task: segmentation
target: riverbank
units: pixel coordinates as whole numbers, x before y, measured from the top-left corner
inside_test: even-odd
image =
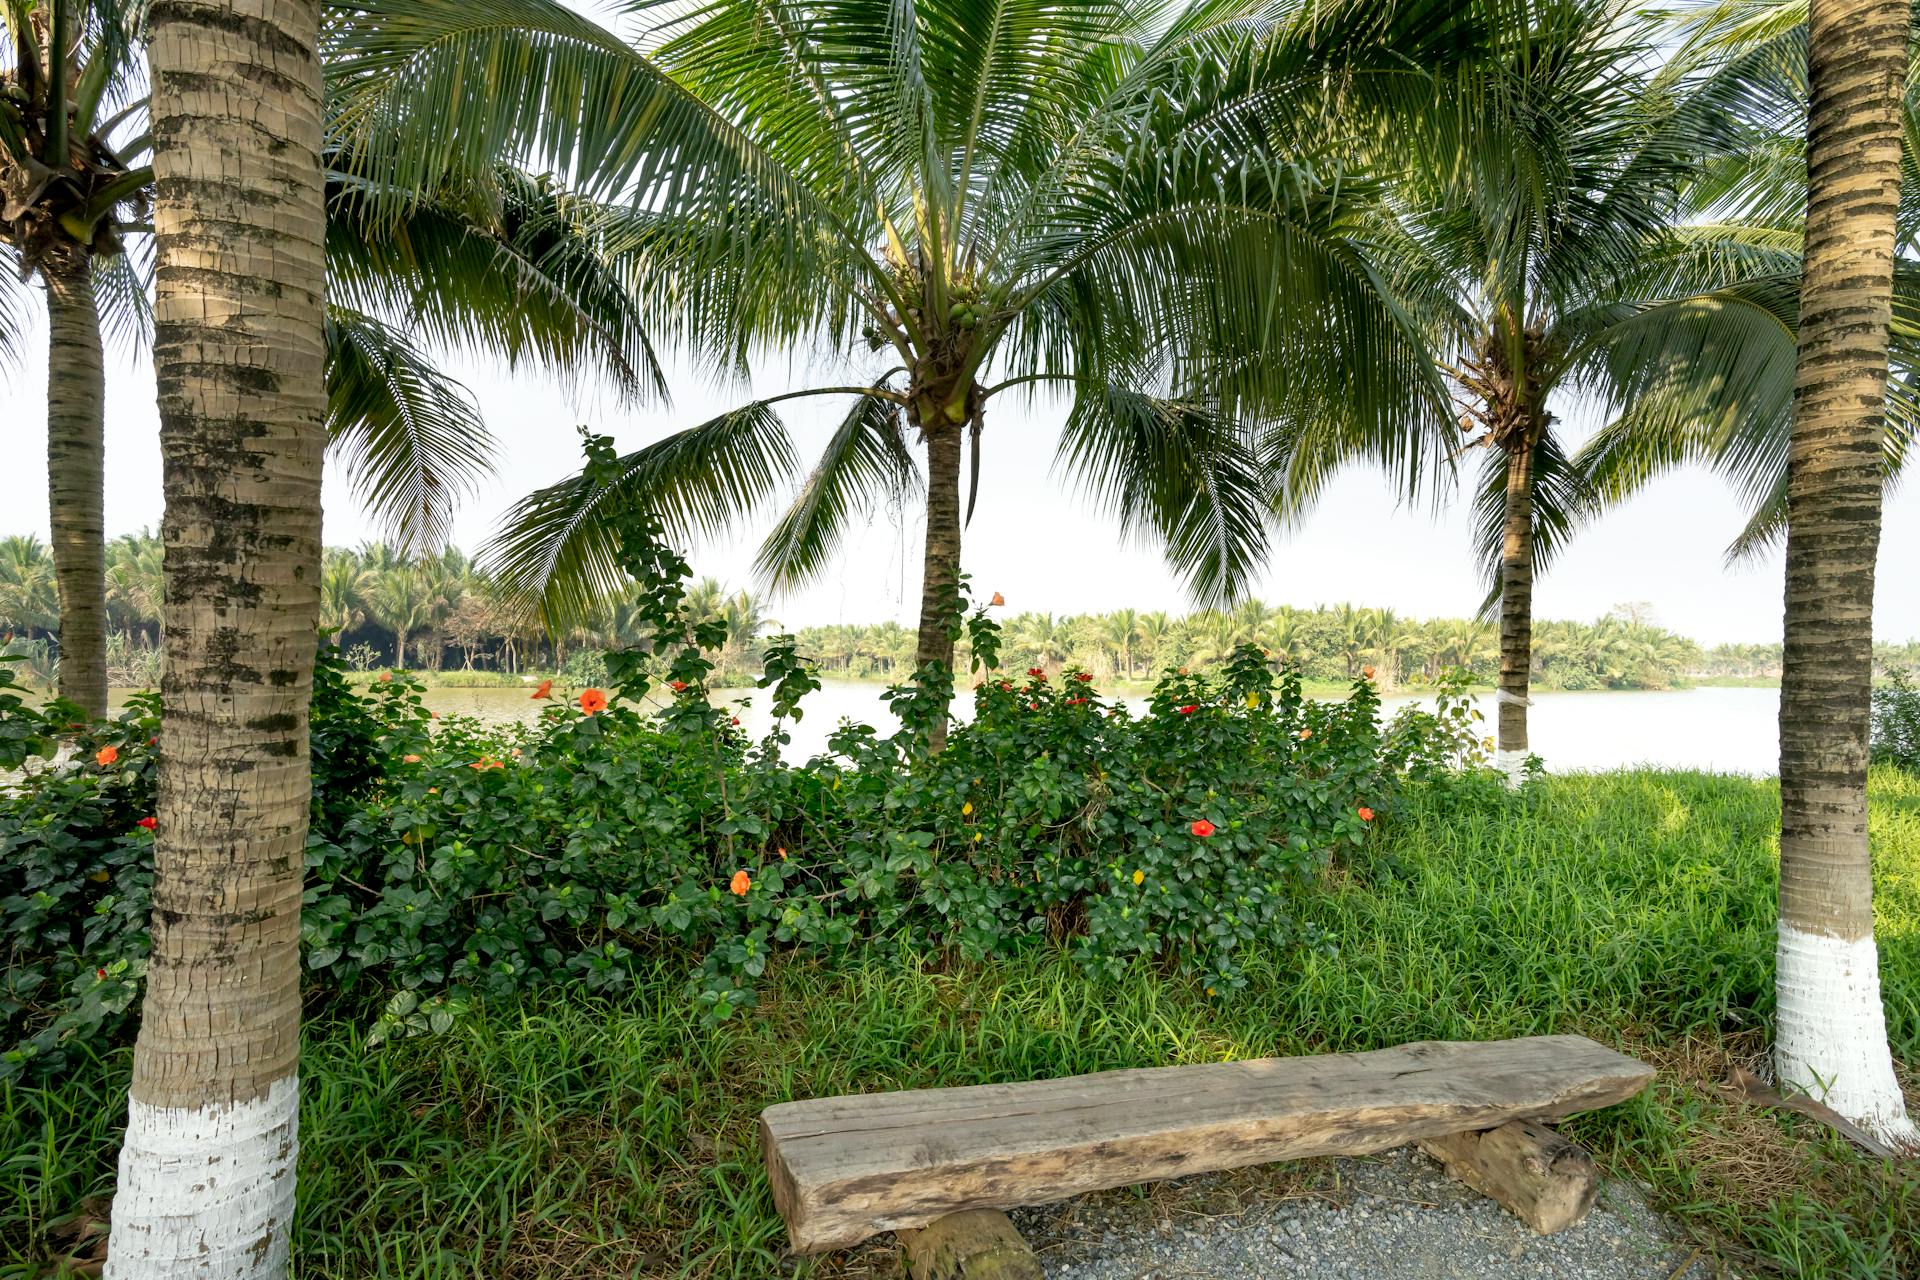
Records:
[[[1547,780],[1518,797],[1490,788],[1409,806],[1367,851],[1333,869],[1302,909],[1331,945],[1249,955],[1247,989],[1224,1001],[1147,963],[1103,982],[1043,942],[1002,963],[972,964],[898,944],[858,946],[833,962],[774,962],[756,1010],[709,1028],[685,999],[688,956],[666,950],[637,964],[633,990],[605,997],[576,986],[483,1008],[446,1036],[369,1047],[364,1016],[310,1024],[303,1059],[302,1182],[294,1245],[307,1277],[639,1275],[718,1280],[897,1275],[889,1241],[789,1269],[754,1138],[757,1112],[776,1100],[841,1092],[1015,1080],[1124,1067],[1378,1047],[1410,1040],[1581,1032],[1655,1062],[1662,1075],[1641,1100],[1567,1124],[1612,1176],[1638,1180],[1698,1247],[1743,1273],[1882,1279],[1920,1269],[1920,1172],[1865,1159],[1815,1123],[1730,1101],[1714,1089],[1735,1066],[1761,1063],[1769,1029],[1778,798],[1771,782],[1685,773],[1624,772]],[[1,1086],[0,1236],[7,1275],[38,1275],[71,1215],[105,1212],[131,1054],[123,1049],[82,1059],[59,1080]],[[1893,1041],[1915,1105],[1920,1097],[1920,780],[1876,770],[1871,796],[1884,981]]]

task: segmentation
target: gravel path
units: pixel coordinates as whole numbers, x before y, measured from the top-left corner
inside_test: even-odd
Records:
[[[1110,1193],[1012,1213],[1024,1236],[1037,1251],[1049,1280],[1267,1280],[1294,1276],[1356,1280],[1708,1280],[1725,1275],[1677,1238],[1631,1186],[1610,1183],[1587,1221],[1555,1236],[1539,1237],[1493,1202],[1449,1178],[1435,1162],[1411,1148],[1371,1158],[1318,1161],[1256,1187],[1245,1175],[1189,1180],[1151,1192]]]

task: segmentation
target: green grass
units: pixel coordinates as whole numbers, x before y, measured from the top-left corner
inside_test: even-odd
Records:
[[[1119,983],[1093,983],[1051,948],[1007,964],[978,967],[874,945],[836,964],[778,966],[754,1017],[710,1030],[696,1025],[683,998],[684,957],[664,957],[637,991],[615,1000],[553,995],[492,1009],[447,1037],[370,1050],[347,1021],[311,1024],[303,1064],[304,1113],[297,1255],[302,1276],[486,1277],[672,1275],[760,1280],[777,1273],[783,1238],[760,1167],[753,1120],[772,1101],[838,1092],[1024,1079],[1122,1067],[1379,1046],[1425,1037],[1482,1038],[1576,1030],[1647,1056],[1663,1072],[1639,1101],[1568,1123],[1613,1175],[1638,1178],[1703,1246],[1749,1273],[1877,1278],[1920,1274],[1920,1173],[1865,1159],[1812,1122],[1724,1102],[1709,1086],[1764,1051],[1771,960],[1777,790],[1771,783],[1687,774],[1626,773],[1550,780],[1524,799],[1497,796],[1392,814],[1380,845],[1359,864],[1338,869],[1305,913],[1339,941],[1335,952],[1256,956],[1250,992],[1212,1001],[1192,983],[1143,966]],[[51,1224],[108,1194],[129,1056],[124,1049],[43,1087],[0,1087],[0,1276],[42,1274]],[[1873,779],[1879,928],[1892,1032],[1905,1067],[1920,1065],[1920,781],[1882,772]],[[849,1262],[832,1258],[800,1274],[845,1274]]]

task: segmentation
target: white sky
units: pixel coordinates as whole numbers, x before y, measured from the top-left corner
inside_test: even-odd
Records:
[[[1002,591],[1011,609],[1070,613],[1122,607],[1182,611],[1190,604],[1153,549],[1122,543],[1114,522],[1090,510],[1052,470],[1061,406],[1007,395],[989,411],[978,512],[967,534],[964,564],[981,592]],[[1623,601],[1650,601],[1662,623],[1707,643],[1778,640],[1783,600],[1780,557],[1728,569],[1721,550],[1742,524],[1742,513],[1722,482],[1701,471],[1672,474],[1583,533],[1538,586],[1537,617],[1591,619]],[[1483,594],[1469,551],[1469,502],[1459,495],[1437,515],[1398,506],[1374,474],[1357,468],[1337,480],[1311,521],[1282,539],[1256,593],[1270,603],[1386,606],[1412,617],[1468,614]],[[481,546],[503,510],[519,496],[580,467],[576,423],[610,433],[624,452],[749,398],[742,388],[715,388],[684,372],[674,375],[674,405],[625,410],[606,395],[573,396],[546,378],[453,360],[446,365],[473,390],[501,444],[498,477],[460,511],[455,540],[470,550]],[[773,603],[771,613],[788,627],[894,618],[910,624],[917,614],[919,529],[882,512],[849,540],[849,549],[818,583]],[[110,535],[158,526],[163,501],[151,368],[109,355],[107,418],[107,528]],[[0,371],[8,463],[0,472],[0,533],[48,533],[44,447],[45,329],[30,342],[25,364]],[[1910,485],[1887,502],[1877,597],[1876,635],[1889,641],[1920,637],[1920,578],[1912,567],[1920,541],[1920,497]],[[693,548],[694,569],[736,585],[750,585],[753,553],[773,516],[767,512],[730,544]],[[330,545],[355,545],[377,533],[336,473],[329,471],[325,532]],[[815,455],[842,400],[783,404],[803,459]],[[756,387],[766,393],[820,383],[823,370],[759,369]]]

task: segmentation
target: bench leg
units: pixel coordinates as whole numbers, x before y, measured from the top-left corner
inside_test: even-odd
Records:
[[[1577,1224],[1587,1216],[1597,1199],[1600,1180],[1589,1152],[1542,1124],[1521,1119],[1486,1131],[1472,1131],[1419,1142],[1421,1148],[1445,1166],[1449,1174],[1500,1203],[1540,1234],[1551,1234]]]
[[[996,1210],[971,1210],[951,1214],[921,1229],[903,1230],[896,1234],[905,1249],[911,1280],[1043,1280],[1043,1274],[1035,1257],[1005,1214]]]

